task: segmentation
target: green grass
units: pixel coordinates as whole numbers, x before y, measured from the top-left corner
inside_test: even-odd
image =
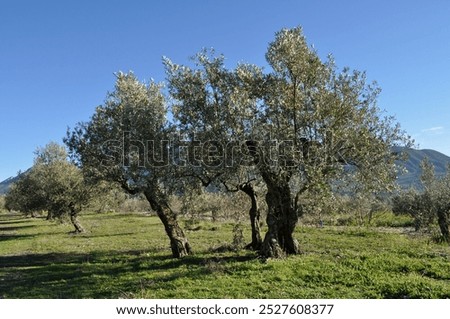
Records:
[[[195,251],[195,255],[181,259],[171,259],[167,239],[158,219],[140,214],[86,214],[81,217],[82,224],[90,232],[80,235],[70,235],[71,227],[67,225],[2,213],[0,217],[0,298],[450,298],[450,246],[443,244],[438,244],[427,238],[382,228],[354,227],[315,227],[299,226],[296,236],[301,244],[303,253],[280,260],[261,261],[254,253],[247,251],[217,253],[217,248],[232,241],[232,223],[213,224],[209,222],[201,222],[197,231],[188,231],[189,238]],[[249,238],[249,228],[243,233]]]
[[[414,218],[408,215],[396,215],[391,212],[378,212],[374,213],[371,219],[367,224],[378,227],[414,227]]]

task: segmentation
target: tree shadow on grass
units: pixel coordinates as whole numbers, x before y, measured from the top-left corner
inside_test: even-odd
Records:
[[[0,242],[5,241],[19,239],[30,238],[34,237],[34,235],[28,234],[17,234],[17,232],[23,229],[36,227],[32,225],[22,225],[16,226],[18,225],[10,226],[4,226],[0,225],[0,236]],[[1,262],[0,265],[1,267]]]
[[[191,256],[180,259],[175,259],[158,251],[147,250],[145,251],[117,251],[97,252],[84,254],[66,253],[31,254],[8,256],[0,256],[0,298],[48,298],[52,299],[73,298],[116,298],[124,296],[124,292],[134,292],[139,290],[139,284],[144,276],[151,276],[153,283],[165,285],[182,277],[196,279],[211,275],[211,263],[224,264],[231,262],[246,261],[255,258],[251,256],[228,256],[207,258],[200,256]]]
[[[126,233],[121,233],[103,234],[95,234],[89,233],[85,236],[87,237],[92,238],[102,238],[115,237],[126,236],[135,235],[135,233],[133,232],[124,232]],[[83,236],[85,234],[79,234]]]
[[[4,241],[20,239],[36,237],[33,235],[25,235],[19,234],[9,233],[7,234],[0,234],[0,242]],[[0,261],[0,263],[0,268],[2,265]]]
[[[0,220],[0,225],[18,224],[27,223],[33,220],[29,219],[27,219],[23,218],[25,219],[15,220],[16,219],[12,220]]]
[[[0,298],[110,298],[115,297],[114,278],[123,274],[132,272],[139,268],[136,265],[142,252],[138,251],[116,252],[70,253],[29,254],[8,256],[0,256]]]
[[[0,227],[0,232],[6,232],[15,231],[28,228],[32,228],[36,226],[33,225],[22,225],[18,226],[10,226]]]
[[[99,215],[97,218],[100,220],[105,220],[124,219],[124,218],[131,219],[140,219],[144,217],[150,217],[154,215],[145,214],[133,213],[99,213]]]

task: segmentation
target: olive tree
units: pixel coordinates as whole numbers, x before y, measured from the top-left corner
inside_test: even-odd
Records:
[[[18,211],[28,215],[34,216],[37,212],[45,209],[45,198],[40,194],[38,180],[33,178],[31,169],[23,173],[19,173],[19,179],[14,182],[9,189],[5,197],[5,208],[10,211]]]
[[[83,169],[91,179],[106,181],[119,184],[124,190],[133,195],[141,193],[145,196],[151,207],[157,214],[164,226],[166,233],[170,240],[171,251],[174,257],[182,257],[191,253],[191,248],[188,240],[178,222],[177,215],[171,208],[169,204],[169,196],[173,179],[173,169],[170,145],[172,128],[166,122],[166,103],[160,85],[152,82],[148,84],[142,83],[131,72],[126,74],[118,72],[114,91],[108,94],[104,104],[98,106],[89,121],[78,124],[73,130],[69,130],[65,141],[73,158]]]
[[[409,144],[409,139],[391,117],[385,117],[376,104],[379,88],[374,84],[367,85],[365,73],[348,69],[338,70],[332,58],[322,61],[315,50],[308,45],[300,27],[277,32],[274,41],[270,43],[265,57],[270,67],[269,72],[251,64],[241,64],[231,70],[225,69],[223,57],[212,57],[202,53],[197,57],[197,68],[178,65],[166,60],[169,71],[169,86],[175,101],[175,115],[186,131],[195,132],[205,132],[207,140],[217,139],[221,146],[235,143],[237,147],[230,147],[233,153],[231,167],[250,167],[265,184],[268,209],[267,221],[268,229],[262,244],[261,254],[267,258],[299,253],[299,245],[293,234],[303,209],[300,198],[306,191],[329,192],[333,182],[347,175],[368,191],[379,191],[389,187],[396,174],[395,160],[398,155],[391,153],[391,146]]]
[[[437,221],[442,237],[444,241],[450,241],[450,233],[449,229],[450,223],[450,169],[448,166],[446,175],[439,177],[435,175],[435,168],[427,157],[421,163],[421,168],[422,172],[420,177],[423,189],[420,191],[412,189],[401,193],[393,198],[393,212],[399,214],[408,214],[414,217],[416,231],[429,226]]]
[[[447,242],[450,242],[450,186],[450,171],[448,167],[446,176],[444,178],[437,180],[434,186],[434,202],[436,213],[437,220],[438,224],[443,240]]]
[[[240,148],[246,145],[234,137],[240,137],[248,128],[248,122],[252,119],[253,113],[251,109],[242,107],[236,100],[242,92],[238,92],[233,85],[236,80],[236,74],[225,69],[223,56],[213,57],[213,51],[202,50],[194,59],[198,69],[194,69],[173,63],[168,57],[164,59],[168,83],[169,92],[172,98],[172,111],[180,138],[182,151],[179,155],[178,178],[197,178],[204,187],[214,184],[230,192],[236,192],[241,191],[247,195],[250,201],[249,215],[251,226],[251,242],[246,247],[256,250],[260,249],[262,242],[260,231],[260,210],[258,202],[258,191],[260,179],[258,172],[254,170],[251,159],[247,159],[249,165],[235,165],[242,160]]]
[[[365,73],[345,68],[339,72],[331,56],[324,63],[319,57],[316,51],[308,46],[300,28],[284,29],[277,33],[274,41],[270,43],[265,57],[273,70],[264,78],[264,88],[261,100],[262,112],[259,126],[277,140],[279,160],[272,162],[264,161],[260,168],[261,174],[268,187],[267,199],[269,210],[268,220],[269,230],[264,241],[263,253],[267,256],[277,256],[283,253],[298,253],[298,244],[292,235],[302,210],[299,199],[305,191],[313,189],[328,191],[333,183],[344,176],[349,177],[363,189],[367,191],[376,192],[387,189],[393,185],[397,169],[394,161],[399,157],[391,151],[393,146],[408,144],[409,139],[391,117],[384,116],[376,104],[380,89],[374,84],[367,84]],[[268,157],[268,148],[256,144],[255,159]],[[297,182],[291,185],[294,177]]]
[[[91,194],[89,187],[87,187],[81,170],[67,160],[67,154],[64,147],[53,142],[44,147],[37,149],[33,167],[28,171],[22,174],[17,182],[13,184],[6,197],[8,208],[31,214],[38,211],[47,211],[50,218],[60,218],[69,217],[75,229],[75,232],[84,232],[84,229],[78,220],[78,216],[81,210],[87,203]]]

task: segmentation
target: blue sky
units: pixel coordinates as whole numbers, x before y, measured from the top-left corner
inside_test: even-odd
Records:
[[[180,1],[115,1],[44,1],[0,0],[0,181],[30,167],[33,160],[33,150],[51,141],[61,142],[68,126],[72,127],[79,121],[88,120],[95,107],[103,102],[108,90],[112,90],[114,83],[114,72],[133,70],[140,79],[164,81],[164,70],[160,59],[164,55],[179,63],[184,63],[203,47],[214,47],[216,51],[224,54],[230,67],[241,61],[265,66],[264,54],[269,42],[273,40],[275,32],[284,27],[302,26],[309,43],[314,45],[322,57],[332,52],[338,65],[366,71],[370,80],[376,80],[383,90],[379,100],[379,106],[395,117],[422,148],[432,148],[450,156],[450,1],[441,0],[425,1],[384,1],[345,0],[297,1]]]

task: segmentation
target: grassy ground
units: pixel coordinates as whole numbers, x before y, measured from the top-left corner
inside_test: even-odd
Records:
[[[352,227],[325,227],[321,228],[300,226],[296,235],[302,246],[303,254],[280,260],[260,261],[251,251],[217,252],[224,242],[232,242],[233,225],[225,223],[217,224],[202,222],[195,232],[189,230],[188,234],[196,255],[179,260],[171,259],[168,242],[158,219],[140,214],[85,214],[80,219],[89,232],[81,235],[70,235],[71,226],[48,222],[43,219],[29,219],[16,215],[0,213],[0,298],[450,298],[450,246],[443,244],[437,244],[426,238],[384,228]],[[249,230],[245,228],[244,235],[249,238]]]

